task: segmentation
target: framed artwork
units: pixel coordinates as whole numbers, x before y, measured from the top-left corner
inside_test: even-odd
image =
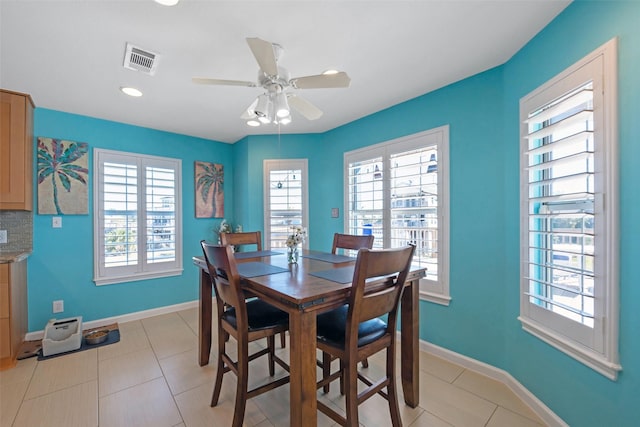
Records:
[[[224,218],[224,178],[223,165],[207,162],[195,161],[195,214],[196,218]]]
[[[37,137],[37,177],[38,199],[38,214],[66,215],[73,214],[88,214],[88,144],[45,137]]]

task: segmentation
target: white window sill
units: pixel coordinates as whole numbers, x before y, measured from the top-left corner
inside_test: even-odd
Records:
[[[524,330],[528,332],[550,345],[589,367],[613,381],[617,381],[618,372],[622,370],[622,365],[607,359],[604,355],[590,350],[584,347],[568,341],[567,338],[552,331],[529,319],[520,316],[518,319],[521,323]]]
[[[159,272],[148,272],[136,274],[114,277],[94,278],[95,286],[99,286],[144,280],[159,278],[177,276],[182,275],[184,269],[180,268],[178,269],[170,270]]]

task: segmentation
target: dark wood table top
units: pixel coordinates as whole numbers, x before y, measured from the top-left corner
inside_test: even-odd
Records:
[[[255,258],[247,257],[245,252],[237,262],[239,264],[247,262],[259,262],[287,269],[283,272],[251,277],[243,277],[243,284],[247,289],[262,295],[267,295],[271,301],[280,301],[279,306],[283,309],[307,309],[319,305],[323,308],[338,301],[346,301],[351,288],[351,282],[343,283],[312,275],[316,273],[334,269],[346,269],[355,267],[356,258],[341,257],[336,259],[346,262],[331,262],[323,261],[317,258],[325,258],[326,252],[303,250],[297,264],[288,264],[286,253],[282,252],[275,255],[259,256]],[[407,280],[414,280],[423,276],[425,268],[413,268]],[[202,268],[207,268],[202,256],[193,257],[194,262]]]

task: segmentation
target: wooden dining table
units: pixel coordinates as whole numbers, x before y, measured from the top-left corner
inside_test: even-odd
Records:
[[[315,251],[303,250],[297,264],[288,264],[286,253],[273,251],[242,252],[235,254],[243,286],[248,292],[289,313],[290,355],[290,426],[316,427],[317,423],[316,320],[317,314],[341,306],[347,302],[351,285],[350,277],[353,273],[355,258]],[[405,403],[414,409],[419,403],[419,315],[418,281],[425,273],[425,268],[413,268],[409,274],[401,300],[401,330],[400,334],[401,380]],[[194,256],[192,261],[200,268],[199,287],[199,366],[209,364],[212,336],[212,285],[203,256]]]

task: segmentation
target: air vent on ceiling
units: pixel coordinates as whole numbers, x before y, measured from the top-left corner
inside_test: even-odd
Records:
[[[136,47],[129,43],[127,43],[123,67],[133,70],[142,72],[153,76],[156,70],[159,57],[159,55],[153,52]]]

